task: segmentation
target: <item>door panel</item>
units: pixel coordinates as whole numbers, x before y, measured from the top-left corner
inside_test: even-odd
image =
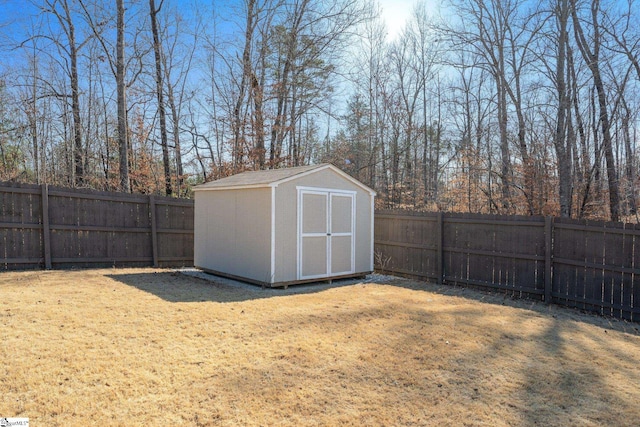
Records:
[[[329,269],[331,275],[348,274],[353,272],[353,208],[354,198],[353,194],[337,193],[330,193],[330,212],[331,216],[330,229],[330,251],[331,263]]]
[[[352,233],[352,197],[349,195],[345,196],[343,195],[331,194],[331,233]]]
[[[302,233],[322,233],[326,234],[328,226],[327,221],[327,195],[325,194],[303,193],[303,198]]]
[[[325,277],[327,274],[327,250],[328,248],[326,236],[322,236],[318,237],[307,237],[303,238],[302,256],[301,262],[302,274],[305,277]]]
[[[335,275],[342,274],[347,274],[352,272],[352,253],[351,236],[335,236],[331,235],[331,274]]]
[[[299,238],[298,261],[299,264],[298,279],[319,278],[328,276],[329,232],[328,204],[329,196],[327,192],[307,191],[303,191],[299,193],[299,202],[301,205],[299,211]]]
[[[298,279],[300,280],[354,273],[354,217],[355,193],[328,190],[298,189]]]

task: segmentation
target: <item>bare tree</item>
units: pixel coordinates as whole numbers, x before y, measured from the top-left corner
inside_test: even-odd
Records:
[[[157,15],[161,10],[164,0],[160,0],[160,3],[156,9],[155,0],[149,0],[150,17],[153,41],[153,46],[155,61],[155,71],[156,93],[158,104],[158,111],[160,127],[163,167],[164,167],[165,189],[165,194],[169,197],[172,193],[172,189],[170,163],[169,155],[164,96],[163,74],[162,67],[162,46],[159,37]]]
[[[43,35],[54,42],[61,53],[63,53],[68,57],[69,63],[68,74],[69,72],[70,86],[71,109],[73,120],[73,136],[74,144],[73,153],[74,177],[73,181],[75,185],[82,186],[85,180],[84,173],[84,148],[82,138],[82,133],[80,97],[78,66],[78,60],[79,52],[89,40],[88,38],[81,42],[77,42],[76,27],[73,17],[73,12],[67,0],[45,0],[43,10],[54,17],[58,23],[64,34],[65,42],[63,42],[53,35]]]
[[[244,120],[242,116],[243,106],[248,85],[252,78],[253,73],[251,59],[251,52],[256,23],[256,17],[257,13],[256,0],[246,0],[246,19],[244,41],[244,45],[242,53],[242,69],[241,78],[238,87],[238,94],[233,112],[233,166],[236,171],[239,168],[244,155],[243,146],[244,144],[243,137]]]
[[[518,9],[518,0],[510,0],[506,1],[496,0],[483,1],[477,0],[466,0],[452,5],[468,24],[463,28],[454,28],[447,26],[440,29],[450,42],[453,49],[465,51],[475,55],[479,60],[474,66],[483,68],[493,77],[495,88],[495,98],[499,136],[499,145],[501,154],[499,175],[501,180],[502,208],[503,212],[512,212],[513,208],[512,191],[513,182],[512,177],[513,172],[508,132],[509,106],[507,102],[509,95],[509,81],[507,76],[509,40],[508,38],[515,14]]]
[[[128,149],[126,94],[125,73],[125,24],[124,17],[125,11],[124,4],[124,0],[116,0],[117,16],[116,70],[117,102],[118,130],[118,140],[120,159],[120,183],[122,192],[130,192]]]
[[[560,216],[571,217],[572,193],[572,181],[571,142],[567,138],[567,132],[568,126],[567,117],[570,112],[570,100],[567,85],[567,69],[571,63],[567,61],[569,37],[568,27],[571,14],[569,0],[555,0],[552,10],[557,32],[557,44],[555,78],[557,97],[558,102],[556,124],[554,138],[554,143],[557,159],[559,183]]]
[[[578,8],[575,0],[571,0],[571,13],[576,41],[583,58],[592,74],[594,86],[596,90],[599,110],[598,120],[602,130],[602,144],[605,157],[608,183],[610,220],[618,222],[620,218],[619,205],[620,201],[616,166],[613,152],[610,121],[607,98],[600,68],[600,52],[602,41],[602,35],[599,22],[600,6],[600,0],[592,0],[590,8],[591,28],[589,41],[584,32],[582,22],[578,15]]]
[[[131,192],[129,151],[131,151],[131,142],[129,136],[128,88],[134,85],[144,68],[143,58],[147,52],[140,50],[136,41],[141,31],[134,32],[127,41],[124,0],[116,0],[115,22],[109,10],[105,10],[102,3],[92,3],[87,0],[78,0],[83,12],[83,16],[91,32],[102,49],[101,61],[106,61],[115,80],[117,119],[117,141],[119,157],[119,183],[121,191]],[[115,46],[108,36],[110,23],[115,23]],[[127,57],[126,49],[129,44],[133,53]],[[131,77],[126,79],[129,72]]]

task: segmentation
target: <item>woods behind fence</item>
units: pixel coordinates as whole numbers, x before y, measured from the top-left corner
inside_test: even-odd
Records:
[[[503,290],[515,296],[528,297],[640,322],[640,225],[611,223],[556,218],[434,213],[416,214],[378,212],[375,218],[375,245],[377,268],[383,268],[387,272],[434,280],[443,283]]]
[[[179,266],[193,264],[193,201],[162,197],[101,192],[90,190],[74,190],[55,187],[19,184],[1,184],[0,189],[0,268],[5,269],[98,266]]]

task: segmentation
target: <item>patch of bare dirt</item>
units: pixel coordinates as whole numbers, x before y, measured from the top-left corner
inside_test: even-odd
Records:
[[[215,283],[167,270],[142,269],[15,272],[0,273],[0,391],[0,417],[29,417],[32,425],[341,425],[483,425],[500,426],[561,425],[566,426],[629,425],[640,418],[640,339],[638,325],[610,320],[552,306],[513,300],[463,289],[374,276],[375,282],[349,282],[271,290],[221,280]]]

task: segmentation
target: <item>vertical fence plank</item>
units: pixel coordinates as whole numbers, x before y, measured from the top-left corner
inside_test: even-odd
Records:
[[[636,322],[640,322],[640,312],[636,311],[640,309],[640,274],[636,273],[631,273],[631,285],[629,288],[630,297],[629,298],[631,302],[630,309],[630,320]],[[633,255],[631,258],[631,267],[635,270],[640,268],[640,224],[636,224],[633,228],[635,232],[633,238]]]
[[[548,215],[545,219],[545,243],[544,288],[544,301],[549,304],[552,300],[552,266],[553,240],[552,236],[553,230],[553,218]]]
[[[606,309],[604,303],[607,299],[606,286],[603,267],[605,247],[606,231],[604,228],[604,223],[600,221],[588,221],[587,225],[591,227],[582,233],[585,237],[583,253],[585,264],[585,278],[576,284],[574,296],[577,301],[576,307],[586,310],[596,310],[601,314],[606,314]],[[592,301],[597,304],[589,304],[588,301]]]
[[[438,213],[437,211],[436,238],[436,248],[437,278],[437,282],[440,286],[443,284],[444,272],[443,244],[443,214],[440,210]]]
[[[634,273],[624,273],[622,296],[622,319],[631,320],[633,303],[632,298]],[[630,266],[632,269],[634,266],[633,256],[634,250],[634,237],[632,233],[635,228],[634,224],[625,224],[625,229],[631,231],[624,236],[624,265]]]
[[[603,257],[603,276],[605,301],[612,305],[606,314],[619,318],[622,317],[621,306],[622,308],[622,291],[624,280],[624,273],[615,271],[607,271],[606,265],[611,265],[615,266],[624,265],[623,257],[624,245],[624,233],[614,232],[608,232],[604,235],[603,242],[604,246]],[[612,228],[621,231],[623,226],[622,223],[606,224],[606,228]]]
[[[149,206],[151,226],[152,255],[153,259],[153,266],[158,268],[158,256],[157,233],[156,210],[155,196],[150,194],[149,199]]]
[[[49,214],[49,207],[48,184],[42,184],[41,187],[42,231],[43,248],[45,264],[45,268],[48,270],[52,268],[51,257],[51,250]]]

